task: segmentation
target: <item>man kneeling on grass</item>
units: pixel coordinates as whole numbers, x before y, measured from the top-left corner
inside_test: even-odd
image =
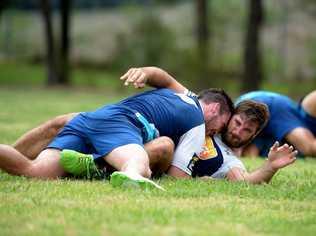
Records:
[[[249,143],[262,129],[265,125],[269,117],[267,107],[263,104],[251,101],[244,101],[237,106],[235,112],[230,121],[226,130],[222,135],[206,136],[204,150],[188,158],[178,158],[170,159],[174,146],[171,140],[166,137],[157,139],[147,144],[145,148],[148,153],[151,166],[153,166],[153,172],[162,172],[166,170],[171,161],[170,167],[167,172],[171,176],[182,178],[197,177],[225,178],[232,181],[245,181],[256,184],[267,182],[268,183],[276,172],[280,169],[294,162],[297,152],[293,150],[293,147],[286,144],[280,147],[276,142],[271,148],[266,162],[258,169],[252,172],[248,173],[243,164],[233,153],[232,148],[239,148]],[[22,152],[31,152],[26,156],[36,156],[36,152],[39,152],[40,146],[45,147],[50,141],[74,114],[59,117],[30,132],[17,141],[15,147]],[[157,68],[151,67],[144,68],[138,68],[129,70],[122,78],[126,84],[133,83],[136,88],[144,87],[145,83],[158,87],[164,87],[172,89],[180,94],[188,90],[168,74]],[[78,160],[82,158],[92,158],[88,155],[74,154],[78,156]],[[50,134],[50,137],[43,138],[43,133]],[[68,171],[76,174],[71,167]],[[168,154],[169,158],[163,158],[164,154]],[[86,169],[85,172],[90,172],[90,169]]]

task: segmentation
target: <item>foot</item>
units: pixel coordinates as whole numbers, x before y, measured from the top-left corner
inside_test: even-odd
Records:
[[[89,179],[96,178],[102,178],[103,174],[101,170],[98,169],[95,163],[92,155],[80,153],[72,150],[68,150],[66,149],[61,152],[60,164],[63,167],[65,171],[77,177],[84,177]]]
[[[164,191],[166,190],[154,182],[146,178],[145,178],[138,174],[136,174],[125,172],[121,172],[117,171],[112,174],[110,178],[110,182],[113,187],[129,187],[143,189],[143,190],[148,189],[158,189]]]

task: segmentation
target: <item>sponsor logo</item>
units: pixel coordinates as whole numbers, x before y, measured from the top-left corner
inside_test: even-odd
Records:
[[[211,137],[207,136],[202,150],[198,155],[199,159],[204,160],[210,159],[218,156],[218,154],[212,139]]]

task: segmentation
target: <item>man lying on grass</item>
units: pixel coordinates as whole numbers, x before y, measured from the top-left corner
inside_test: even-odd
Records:
[[[207,135],[203,151],[192,156],[186,159],[177,159],[163,158],[164,154],[170,157],[172,155],[174,146],[171,140],[166,137],[156,139],[151,142],[146,144],[145,148],[149,155],[150,164],[154,172],[162,172],[166,170],[171,160],[171,166],[167,173],[172,176],[181,178],[198,177],[225,178],[232,181],[245,181],[256,184],[270,181],[274,174],[280,169],[294,162],[297,152],[293,150],[293,147],[286,144],[280,147],[277,142],[272,146],[267,160],[260,168],[252,172],[248,173],[243,164],[233,153],[232,148],[238,148],[247,144],[260,132],[265,125],[269,115],[266,106],[260,103],[251,101],[244,101],[237,106],[234,114],[229,123],[226,131],[221,136],[217,135],[213,137]],[[20,138],[15,144],[15,148],[29,157],[35,157],[51,140],[67,122],[70,119],[77,114],[70,114],[62,116],[56,118],[31,131]],[[180,84],[167,73],[157,68],[151,67],[139,68],[129,70],[122,78],[126,84],[133,83],[136,88],[144,87],[146,83],[152,86],[159,87],[167,87],[179,93],[185,92],[186,88]],[[74,174],[78,173],[76,169],[65,167],[69,172]],[[78,155],[78,160],[82,160],[82,158],[92,158],[88,155]],[[73,156],[74,166],[79,166],[76,162],[76,152]],[[90,172],[93,169],[87,169],[79,173]]]
[[[303,157],[305,156],[316,157],[316,89],[303,98],[301,102],[297,103],[285,95],[267,91],[255,91],[244,94],[237,99],[237,101],[249,100],[249,99],[263,103],[267,105],[270,113],[270,119],[266,126],[262,131],[243,151],[243,155],[248,156],[267,156],[270,146],[277,140],[281,143],[285,142],[290,143],[299,151],[299,156]]]

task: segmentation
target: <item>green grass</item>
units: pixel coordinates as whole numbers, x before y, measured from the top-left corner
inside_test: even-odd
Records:
[[[175,180],[167,178],[160,179],[160,184],[168,190],[164,193],[153,191],[145,192],[115,189],[110,186],[108,182],[70,180],[44,181],[12,176],[0,172],[0,235],[316,235],[316,161],[311,159],[306,160],[298,160],[296,164],[283,170],[277,174],[270,185],[253,186],[243,183],[231,183],[224,181],[218,181],[206,182],[194,180]],[[47,90],[37,87],[17,88],[0,88],[0,142],[9,144],[13,142],[19,135],[43,121],[55,115],[72,111],[91,110],[105,103],[113,102],[124,96],[123,92],[118,94],[108,89],[104,92],[100,89],[96,91],[82,89],[62,90],[53,89]],[[253,169],[261,164],[263,160],[245,160],[247,168]]]

